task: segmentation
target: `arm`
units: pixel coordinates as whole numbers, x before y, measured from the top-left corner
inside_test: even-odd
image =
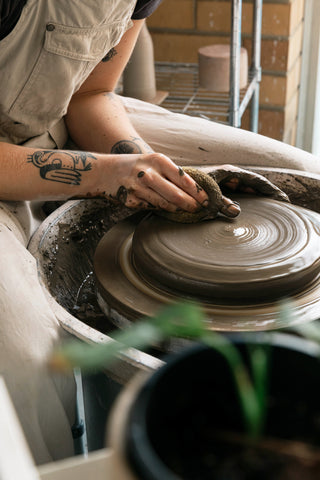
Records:
[[[145,20],[137,20],[132,27],[125,33],[120,42],[97,66],[76,94],[72,97],[66,117],[66,122],[70,135],[75,143],[83,150],[105,153],[109,152],[120,153],[149,153],[153,150],[142,140],[132,125],[118,96],[113,93],[119,79],[129,59],[144,21]]]
[[[136,21],[134,27],[127,32],[117,47],[117,53],[107,62],[101,62],[73,98],[66,118],[66,122],[72,137],[83,151],[79,152],[34,149],[4,143],[0,143],[0,200],[40,200],[55,199],[66,200],[72,198],[97,197],[113,199],[133,208],[160,208],[173,212],[180,209],[191,212],[199,209],[200,205],[206,206],[208,199],[206,194],[191,177],[164,155],[152,151],[139,136],[131,124],[121,104],[112,92],[131,53],[134,43],[142,25],[142,21]],[[224,197],[224,203],[234,208],[232,201]]]
[[[167,156],[152,154],[102,154],[79,151],[47,150],[28,148],[0,142],[0,200],[40,200],[80,198],[90,197],[109,198],[114,201],[123,203],[132,208],[163,208],[169,211],[176,211],[178,207],[188,211],[194,211],[200,206],[195,197],[202,203],[207,197],[203,190],[199,191],[195,182],[188,176],[182,174],[182,169],[176,166]],[[149,187],[155,183],[157,190]],[[159,157],[161,157],[161,169],[159,165]]]
[[[173,163],[168,157],[153,152],[140,138],[130,123],[123,109],[112,92],[130,55],[143,21],[136,21],[133,28],[126,32],[117,48],[117,53],[112,60],[101,62],[96,68],[71,101],[66,121],[71,136],[83,151],[79,152],[41,150],[0,143],[0,200],[47,199],[59,199],[64,200],[76,197],[101,197],[110,198],[120,201],[133,208],[163,208],[173,212],[178,208],[189,211],[195,211],[207,198],[205,192],[198,189],[194,181]]]
[[[66,119],[69,132],[75,143],[85,150],[101,152],[109,152],[118,154],[127,153],[145,153],[152,152],[151,147],[144,142],[132,125],[118,96],[112,93],[129,59],[144,21],[134,21],[134,26],[126,32],[118,46],[110,52],[105,61],[100,63],[75,95],[70,103]],[[158,153],[154,153],[150,158],[149,169],[147,165],[148,157],[145,158],[145,166],[148,170],[148,177],[144,176],[145,168],[136,172],[139,176],[142,173],[146,186],[159,192],[166,197],[172,187],[169,183],[163,184],[164,176],[168,181],[167,169],[169,165],[165,162],[171,162],[168,158]],[[217,209],[226,214],[232,216],[239,213],[240,208],[220,193],[221,200]],[[238,180],[239,172],[238,172],[225,184],[233,190],[238,189],[245,191],[254,192],[255,181],[250,183],[248,188]],[[124,172],[125,166],[120,155],[118,163],[114,165],[115,171],[119,169],[119,173]],[[184,181],[190,182],[190,177],[186,173]],[[205,195],[201,197],[200,203],[206,200]],[[185,188],[186,185],[179,184],[179,188]],[[170,212],[176,210],[170,205]],[[186,189],[191,195],[192,190]],[[180,174],[185,173],[180,168]]]

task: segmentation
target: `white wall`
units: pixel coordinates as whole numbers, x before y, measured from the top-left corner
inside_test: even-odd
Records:
[[[320,156],[320,0],[305,0],[305,22],[302,61],[302,69],[298,121],[297,146],[314,154]]]

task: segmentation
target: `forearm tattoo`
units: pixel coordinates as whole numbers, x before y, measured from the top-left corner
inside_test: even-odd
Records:
[[[42,151],[37,151],[28,156],[28,162],[39,168],[40,172],[40,177],[46,180],[63,183],[71,185],[80,185],[83,172],[91,170],[92,166],[92,162],[89,160],[94,160],[97,158],[90,153],[78,151],[66,151],[44,150]]]
[[[111,149],[111,153],[118,154],[134,154],[143,153],[143,151],[138,143],[142,143],[144,148],[144,152],[152,153],[153,151],[150,146],[145,143],[141,138],[137,137],[131,137],[131,140],[123,140],[119,141],[113,145]]]
[[[107,62],[112,59],[116,54],[117,56],[117,52],[115,48],[111,48],[111,49],[105,56],[101,61],[103,62]]]
[[[106,92],[102,93],[103,96],[108,97],[108,99],[113,101],[117,101],[117,99],[116,95],[112,92]]]
[[[127,154],[142,153],[141,149],[137,143],[131,140],[122,140],[113,145],[111,149],[111,153],[116,154]]]

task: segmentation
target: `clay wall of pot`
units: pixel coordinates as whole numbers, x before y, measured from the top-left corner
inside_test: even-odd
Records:
[[[304,0],[264,0],[262,16],[262,38],[261,53],[262,77],[260,94],[259,133],[295,146],[301,63],[301,57],[303,34]],[[174,62],[197,63],[198,58],[197,54],[199,47],[210,44],[223,43],[228,43],[230,38],[231,12],[231,0],[164,0],[159,8],[148,20],[148,25],[154,44],[155,61],[166,62]],[[242,43],[250,55],[253,7],[252,0],[243,0],[242,11]],[[249,114],[247,110],[242,119],[242,128],[249,128]]]

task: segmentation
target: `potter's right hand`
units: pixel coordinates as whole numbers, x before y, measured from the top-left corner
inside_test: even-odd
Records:
[[[105,195],[114,200],[122,203],[126,206],[131,208],[150,209],[159,209],[171,212],[183,211],[190,212],[194,212],[207,205],[208,197],[205,191],[186,173],[166,156],[159,153],[150,153],[146,154],[120,154],[112,162],[110,173],[110,177],[103,184]]]

